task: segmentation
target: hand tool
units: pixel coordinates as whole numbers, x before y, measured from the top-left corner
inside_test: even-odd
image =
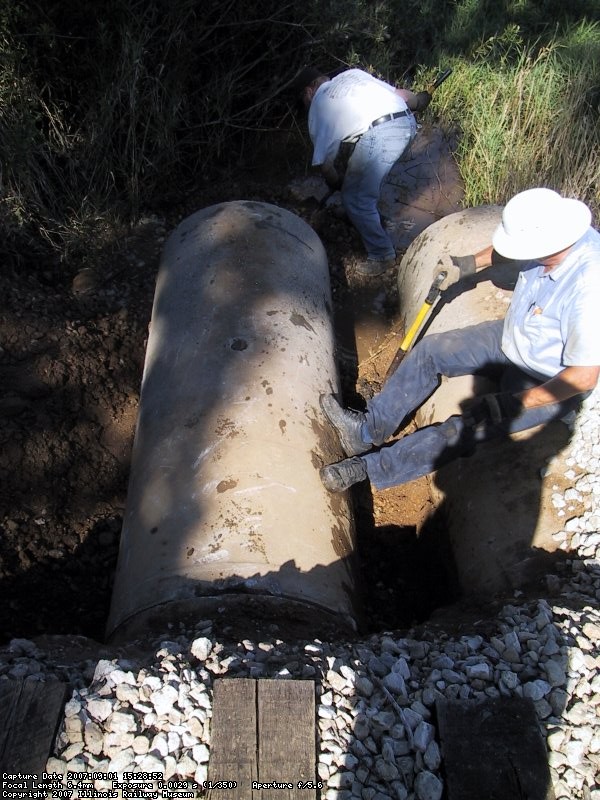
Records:
[[[431,94],[450,76],[453,70],[450,68],[448,68],[439,75],[433,83],[426,90]]]
[[[430,311],[442,292],[442,285],[447,277],[447,272],[442,270],[435,278],[423,303],[413,323],[407,332],[386,373],[384,381],[395,371],[408,351],[425,318]],[[428,87],[427,91],[431,94],[450,76],[453,70],[449,68],[439,74],[435,81]]]
[[[418,332],[423,322],[442,292],[442,286],[448,275],[447,271],[441,270],[436,276],[421,307],[418,312],[414,321],[405,335],[386,373],[384,381],[386,381],[399,365],[408,351]]]

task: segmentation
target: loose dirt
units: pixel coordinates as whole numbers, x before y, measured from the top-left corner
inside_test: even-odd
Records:
[[[357,408],[380,386],[399,339],[395,334],[396,288],[394,269],[379,278],[363,279],[352,268],[363,249],[353,228],[327,211],[316,214],[314,204],[294,200],[287,187],[299,168],[289,164],[257,179],[252,174],[227,176],[170,207],[149,213],[131,230],[111,233],[104,248],[88,259],[84,254],[63,263],[24,263],[5,268],[0,275],[3,302],[0,317],[0,575],[0,643],[11,638],[63,633],[103,639],[119,542],[155,279],[163,240],[181,219],[198,209],[224,200],[251,199],[279,204],[298,214],[318,230],[328,253],[336,318],[339,362],[345,402]],[[364,582],[369,625],[373,630],[397,628],[424,620],[434,608],[451,599],[447,562],[439,543],[432,547],[418,534],[431,509],[426,479],[380,494],[363,485],[356,494],[359,554]]]

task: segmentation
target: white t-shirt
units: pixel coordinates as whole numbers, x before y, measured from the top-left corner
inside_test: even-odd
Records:
[[[312,165],[332,163],[338,152],[341,141],[361,135],[368,129],[372,121],[384,115],[407,109],[407,104],[396,92],[394,87],[358,69],[350,69],[322,84],[314,95],[309,110],[308,119],[309,133],[314,146]]]
[[[553,377],[567,366],[600,366],[600,234],[590,227],[561,263],[548,273],[544,273],[544,267],[533,261],[520,273],[504,324],[502,348],[506,356],[525,371],[537,378]]]

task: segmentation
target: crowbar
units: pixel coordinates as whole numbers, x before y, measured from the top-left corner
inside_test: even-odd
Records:
[[[442,286],[448,275],[447,271],[441,270],[436,276],[421,307],[418,312],[414,321],[406,333],[386,373],[384,381],[386,381],[397,368],[404,358],[416,336],[423,322],[442,292]]]
[[[448,68],[439,75],[433,83],[426,89],[431,95],[452,73],[452,68]]]

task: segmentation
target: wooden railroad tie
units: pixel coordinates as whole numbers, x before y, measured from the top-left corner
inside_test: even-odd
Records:
[[[17,772],[40,775],[45,771],[47,760],[51,752],[66,700],[67,686],[60,682],[47,683],[29,680],[2,680],[0,684],[0,774]]]
[[[214,687],[211,745],[208,772],[209,796],[238,800],[275,800],[313,800],[317,795],[315,727],[315,683],[311,681],[256,679],[216,679]]]

